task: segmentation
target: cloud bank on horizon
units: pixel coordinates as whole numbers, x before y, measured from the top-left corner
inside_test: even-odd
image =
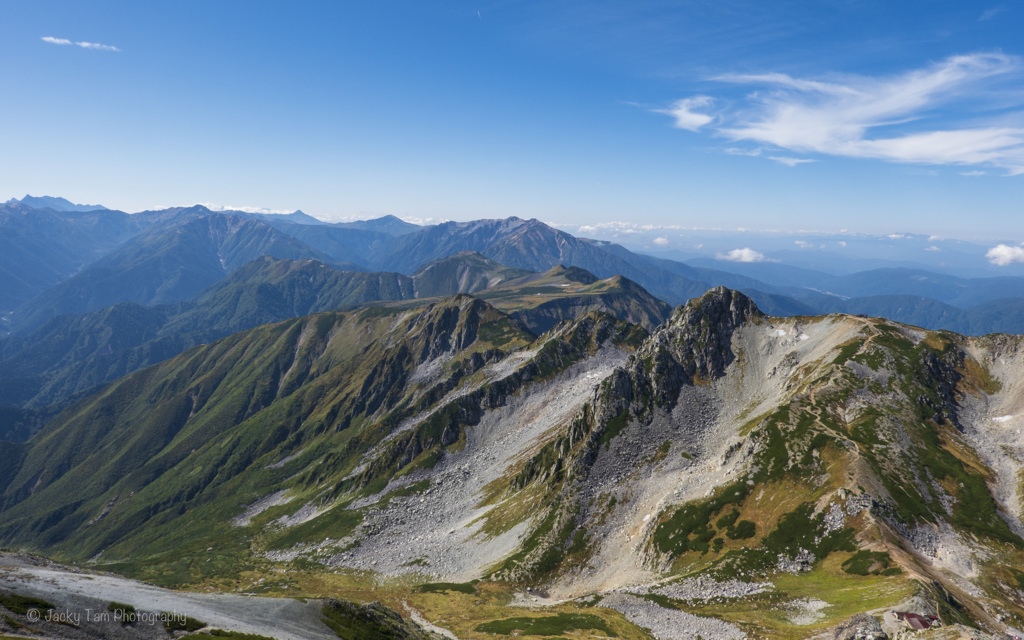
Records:
[[[734,155],[761,156],[793,167],[813,159],[778,155],[778,151],[932,165],[988,166],[1004,170],[1011,175],[1024,175],[1024,100],[1019,91],[998,87],[998,80],[1019,79],[1022,66],[1020,58],[999,53],[976,53],[949,57],[931,66],[887,77],[839,76],[826,81],[798,78],[782,73],[718,75],[711,80],[728,85],[755,88],[737,101],[705,95],[683,98],[660,112],[674,117],[674,127],[690,131],[708,131],[731,142],[759,145],[752,148],[727,147],[724,151]]]

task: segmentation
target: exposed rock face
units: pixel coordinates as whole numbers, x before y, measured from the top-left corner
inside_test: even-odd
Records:
[[[736,330],[750,320],[764,317],[752,300],[743,294],[723,287],[717,287],[707,292],[701,297],[678,308],[669,323],[668,330],[677,337],[675,352],[688,376],[708,380],[722,376],[735,357],[732,348],[732,336]]]
[[[889,636],[884,631],[878,620],[868,614],[857,614],[845,622],[837,626],[828,637],[832,640],[887,640]]]

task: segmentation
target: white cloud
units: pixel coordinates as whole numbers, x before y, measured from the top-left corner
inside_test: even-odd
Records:
[[[972,170],[974,171],[962,172],[961,171],[961,175],[970,177],[987,175],[987,171],[977,170]]]
[[[813,245],[812,244],[806,241],[800,240],[796,240],[795,239],[794,244],[801,248],[809,248]]]
[[[40,38],[45,42],[62,46],[69,45],[77,46],[82,48],[96,50],[118,52],[121,50],[114,46],[84,41],[72,41],[67,39],[51,37],[48,36]]]
[[[1007,266],[1013,263],[1017,263],[1024,262],[1024,247],[999,244],[988,251],[985,256],[991,264],[998,266]]]
[[[716,254],[716,259],[735,262],[752,263],[765,261],[765,255],[759,252],[749,248],[736,248],[724,254],[720,253]]]
[[[668,239],[664,237],[657,237],[652,240],[653,244],[660,246],[666,246],[670,244]]]
[[[838,244],[843,247],[845,247],[847,246],[847,242],[845,241],[840,241]]]
[[[896,240],[901,239],[907,239],[911,236],[909,236],[905,234],[897,233],[894,233],[887,236],[890,239]]]
[[[814,160],[781,156],[767,156],[769,159],[791,167],[794,167],[800,164],[814,162]]]
[[[757,157],[761,155],[762,149],[758,148],[752,149],[747,149],[732,147],[724,149],[725,153],[732,155]]]
[[[227,211],[238,211],[247,213],[268,214],[289,214],[294,212],[294,210],[288,210],[272,209],[250,206],[225,206],[212,203],[205,203],[198,204],[212,211],[222,212]]]
[[[713,101],[709,96],[696,96],[691,98],[677,100],[670,109],[659,111],[675,118],[675,127],[695,131],[715,120],[712,116],[694,111],[694,109],[710,107]]]
[[[934,252],[940,252],[941,250],[938,246],[932,245],[930,246],[925,248],[925,251]]]
[[[673,108],[664,112],[677,118],[676,126],[694,131],[715,121],[714,132],[734,142],[747,142],[803,154],[811,153],[905,163],[940,165],[982,165],[1003,168],[1011,174],[1024,174],[1024,127],[1019,125],[1021,113],[1007,114],[1007,106],[1021,107],[1021,96],[1014,91],[997,94],[998,87],[988,86],[999,78],[1016,79],[1021,69],[1020,58],[998,53],[977,53],[950,57],[928,67],[886,77],[843,76],[824,81],[796,78],[780,73],[750,75],[728,74],[713,79],[732,84],[761,87],[730,109],[722,110],[712,117],[693,110],[710,105],[713,98],[702,96],[677,102]]]
[[[430,226],[436,224],[441,224],[452,221],[448,218],[422,217],[410,216],[398,216],[402,221],[421,226]]]

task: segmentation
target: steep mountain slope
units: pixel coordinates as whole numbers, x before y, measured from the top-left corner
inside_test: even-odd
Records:
[[[213,213],[200,208],[195,214],[177,213],[168,224],[158,224],[92,264],[72,277],[21,305],[12,316],[12,326],[17,330],[38,326],[50,318],[66,313],[81,313],[123,302],[135,302],[148,305],[187,300],[238,266],[265,255],[281,258],[330,260],[323,254],[259,221]]]
[[[229,520],[250,493],[248,482],[269,489],[282,482],[304,487],[311,499],[322,493],[326,476],[339,485],[329,492],[339,496],[351,489],[363,493],[397,466],[430,466],[459,438],[457,420],[468,417],[458,407],[472,400],[495,404],[529,378],[543,376],[539,363],[555,367],[559,358],[577,353],[569,346],[517,359],[526,368],[500,366],[507,354],[534,341],[532,334],[482,301],[460,296],[422,310],[388,313],[377,309],[317,315],[244,332],[135,374],[65,412],[33,442],[16,477],[5,489],[4,539],[29,538],[71,554],[119,553],[113,547],[157,550],[164,544],[137,526],[159,513],[158,520],[179,519],[176,526],[204,521],[235,539]],[[356,470],[361,454],[391,435],[390,446],[404,446],[407,460],[396,458],[381,468]],[[445,410],[424,421],[401,422],[444,399]],[[328,457],[303,479],[290,479],[296,468],[306,468],[310,455]],[[57,499],[42,520],[32,503]],[[462,384],[479,388],[489,389],[466,396],[454,390]],[[211,508],[229,515],[202,519],[201,513]],[[78,448],[83,437],[95,444],[92,454]],[[104,519],[102,528],[87,524],[99,515]],[[300,467],[287,463],[300,453]],[[223,448],[223,437],[235,443]]]
[[[599,313],[561,324],[539,339],[483,301],[461,295],[421,309],[371,309],[320,314],[240,333],[127,377],[66,411],[27,446],[11,451],[0,519],[0,541],[77,558],[96,557],[155,579],[165,565],[186,566],[194,578],[268,561],[296,568],[324,565],[361,571],[541,588],[606,617],[612,609],[664,639],[710,625],[718,638],[749,634],[802,637],[864,611],[894,605],[916,592],[932,600],[943,620],[997,629],[1024,621],[1024,594],[1017,587],[1024,551],[1020,477],[1024,456],[1018,433],[1024,414],[1024,342],[1014,335],[971,338],[850,316],[771,318],[741,294],[718,288],[677,310],[653,335]]]

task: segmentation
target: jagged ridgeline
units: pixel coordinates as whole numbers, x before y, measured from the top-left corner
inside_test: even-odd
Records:
[[[597,312],[559,323],[539,338],[516,319],[469,295],[448,298],[421,309],[377,308],[319,314],[243,332],[126,377],[65,411],[34,440],[7,453],[0,541],[68,558],[115,562],[186,563],[185,582],[205,572],[238,570],[256,559],[424,576],[457,583],[480,578],[544,587],[557,597],[575,597],[675,575],[778,580],[779,575],[812,575],[834,618],[895,603],[920,588],[942,594],[943,617],[998,627],[995,617],[1024,615],[1022,554],[1020,417],[1024,412],[1024,345],[1018,336],[967,337],[852,316],[769,318],[742,294],[719,287],[679,308],[653,333]],[[668,588],[645,595],[676,607]],[[728,620],[739,620],[743,611],[708,609]],[[858,586],[854,600],[839,586],[845,579]]]

